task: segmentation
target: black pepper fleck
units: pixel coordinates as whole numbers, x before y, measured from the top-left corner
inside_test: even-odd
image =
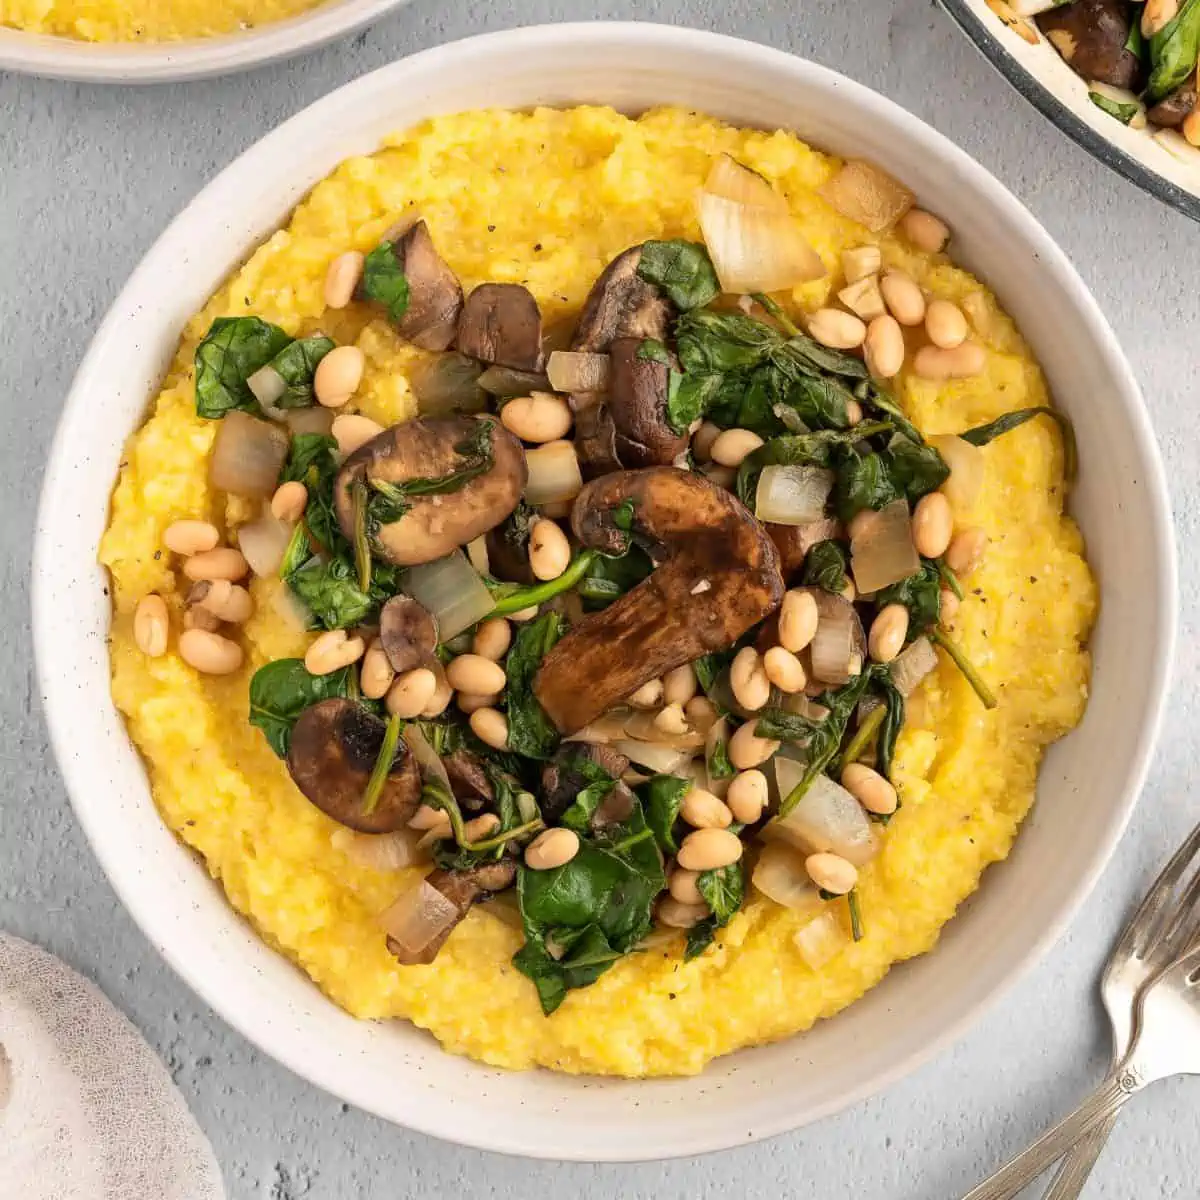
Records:
[[[486,227],[489,233],[493,233],[496,231],[496,227],[494,224],[490,224]]]

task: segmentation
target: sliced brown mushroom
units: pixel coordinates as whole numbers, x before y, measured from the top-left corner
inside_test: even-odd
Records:
[[[657,286],[642,279],[638,274],[643,247],[639,245],[625,251],[612,261],[599,277],[587,297],[572,344],[575,351],[606,352],[616,338],[630,337],[665,340],[675,311],[673,304]]]
[[[1141,68],[1140,60],[1127,46],[1131,25],[1130,5],[1123,0],[1075,0],[1075,2],[1043,12],[1036,18],[1039,26],[1066,62],[1084,79],[1128,89],[1135,87]]]
[[[488,283],[473,289],[463,307],[458,326],[457,347],[460,352],[482,361],[520,371],[539,372],[543,364],[541,317],[537,302],[531,293],[521,285]]]
[[[488,532],[486,540],[490,574],[500,580],[525,584],[530,584],[535,581],[529,561],[528,548],[531,521],[536,517],[536,512],[520,502],[510,515],[500,524]]]
[[[499,524],[514,510],[527,480],[527,467],[522,444],[493,417],[417,418],[386,430],[346,458],[335,483],[335,505],[342,532],[349,539],[354,540],[356,495],[361,500],[362,484],[370,497],[373,483],[401,486],[418,481],[442,480],[470,466],[472,448],[478,445],[480,421],[490,430],[484,440],[491,465],[447,492],[406,496],[409,507],[398,519],[383,524],[374,532],[372,550],[380,557],[399,566],[412,566],[440,558]]]
[[[629,758],[608,745],[567,742],[560,745],[553,757],[542,769],[540,802],[543,816],[550,823],[557,822],[575,800],[578,794],[592,782],[581,764],[586,761],[593,763],[618,782],[629,765]]]
[[[1187,81],[1147,111],[1147,119],[1156,126],[1168,128],[1179,128],[1196,107],[1198,99],[1197,77],[1194,73]]]
[[[443,757],[442,761],[454,795],[461,805],[474,811],[493,801],[494,790],[481,757],[464,748]]]
[[[395,327],[400,336],[420,348],[433,351],[444,351],[454,342],[463,305],[463,293],[457,277],[437,253],[425,221],[419,220],[401,236],[391,243],[391,252],[408,283],[409,297],[407,308]]]
[[[432,962],[456,926],[466,915],[472,905],[512,885],[516,875],[516,865],[510,858],[465,870],[435,870],[420,883],[400,897],[380,918],[388,932],[387,948],[403,965],[425,965]]]
[[[843,528],[837,518],[824,518],[817,521],[797,526],[782,525],[768,522],[765,526],[780,555],[781,566],[785,579],[802,569],[806,556],[813,546],[822,541],[842,536]]]
[[[305,797],[333,820],[362,833],[388,833],[404,827],[420,805],[421,780],[418,768],[403,741],[399,743],[391,769],[373,810],[364,812],[364,794],[382,747],[386,725],[360,705],[343,698],[332,698],[308,707],[293,728],[287,761],[291,777]]]
[[[621,469],[616,447],[617,428],[606,403],[599,403],[577,411],[574,442],[581,472],[585,480],[591,480]]]
[[[610,346],[610,388],[607,406],[615,428],[614,449],[623,466],[633,468],[672,464],[688,447],[688,434],[676,432],[668,418],[668,400],[671,365],[644,354],[644,339],[623,337],[614,340]]]
[[[393,670],[400,674],[425,665],[434,654],[438,640],[437,622],[427,609],[408,595],[399,594],[390,598],[382,607],[379,620],[380,643]]]
[[[632,510],[633,530],[657,567],[649,577],[601,611],[585,618],[548,652],[535,678],[534,693],[557,728],[564,734],[575,732],[648,681],[709,652],[724,649],[778,606],[784,590],[777,551],[761,524],[728,492],[699,475],[666,467],[614,473],[586,484],[575,503],[571,521],[581,545],[615,555],[627,549],[629,534],[615,523],[616,514]]]

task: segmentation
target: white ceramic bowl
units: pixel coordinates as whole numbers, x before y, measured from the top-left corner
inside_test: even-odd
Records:
[[[1155,140],[1152,129],[1130,129],[1102,111],[1089,100],[1087,82],[1072,70],[1043,35],[1036,45],[1029,44],[1000,21],[983,0],[940,0],[946,10],[987,59],[1021,94],[1090,154],[1143,189],[1193,219],[1200,222],[1200,167],[1174,156]]]
[[[556,1158],[614,1160],[684,1155],[745,1143],[821,1117],[891,1082],[964,1031],[980,1010],[1051,946],[1091,888],[1124,828],[1144,775],[1161,709],[1173,636],[1174,561],[1163,473],[1137,386],[1108,326],[1071,266],[1027,211],[986,172],[934,131],[881,97],[823,68],[761,46],[647,23],[536,27],[482,37],[416,55],[348,85],[289,121],[245,154],[200,194],[151,249],[108,314],[76,379],[52,450],[38,522],[34,572],[35,638],[43,697],[53,743],[80,821],[122,901],[169,962],[222,1017],[290,1068],[346,1100],[412,1128],[481,1147]],[[937,951],[896,970],[862,1002],[806,1035],[718,1060],[699,1078],[637,1082],[497,1071],[448,1055],[409,1023],[357,1023],[326,1001],[311,983],[236,917],[206,873],[159,820],[138,758],[109,697],[105,576],[94,563],[123,442],[140,421],[185,324],[236,263],[281,223],[303,194],[347,155],[373,150],[383,135],[438,113],[492,105],[513,107],[603,101],[632,112],[668,102],[698,108],[737,122],[792,129],[828,149],[871,157],[905,180],[951,222],[957,255],[991,284],[1031,339],[1061,404],[1076,418],[1083,469],[1073,500],[1103,592],[1091,703],[1082,726],[1046,757],[1036,807],[1009,862],[989,870],[980,892],[949,925]]]
[[[68,38],[33,34],[0,25],[0,70],[71,80],[128,84],[145,84],[202,78],[226,74],[296,55],[354,31],[408,0],[328,0],[312,11],[250,31],[205,39],[141,44],[119,43],[92,43]]]

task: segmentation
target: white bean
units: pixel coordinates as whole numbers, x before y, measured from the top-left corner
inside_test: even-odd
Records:
[[[324,286],[324,298],[326,306],[333,309],[344,309],[351,301],[364,272],[365,257],[361,252],[352,250],[339,255],[332,260],[328,269]]]
[[[688,663],[668,671],[662,678],[664,700],[668,704],[678,704],[684,707],[697,695],[698,681],[692,664]]]
[[[552,393],[535,392],[530,395],[509,400],[500,411],[501,423],[517,437],[523,441],[535,444],[542,444],[565,438],[572,427],[572,413],[566,399]]]
[[[714,441],[711,447],[711,457],[718,465],[730,468],[739,467],[745,458],[763,444],[763,439],[752,431],[740,428],[732,428],[723,431]]]
[[[729,740],[728,751],[731,763],[737,770],[745,770],[757,767],[772,757],[778,750],[780,745],[778,741],[758,737],[754,731],[756,721],[751,719],[736,730]]]
[[[563,826],[546,830],[537,837],[525,850],[524,859],[526,866],[533,870],[548,870],[560,867],[571,861],[579,853],[580,839],[576,832]]]
[[[767,650],[763,657],[763,667],[767,678],[771,684],[788,694],[792,694],[802,691],[807,681],[807,676],[802,664],[795,654],[781,646],[774,646]]]
[[[332,422],[331,433],[337,443],[339,451],[343,457],[349,455],[383,432],[383,427],[378,423],[360,414],[341,414]]]
[[[569,541],[562,529],[552,520],[541,518],[533,522],[530,531],[528,551],[530,567],[535,577],[542,581],[557,579],[565,571],[571,560],[571,550]]]
[[[819,611],[814,597],[809,592],[792,589],[786,593],[782,602],[778,621],[780,642],[785,649],[795,654],[805,649],[812,641],[815,636],[819,619]]]
[[[134,642],[146,657],[158,658],[166,652],[169,636],[169,619],[167,605],[161,596],[151,593],[141,598],[136,606],[133,624]]]
[[[726,828],[733,822],[733,816],[727,805],[716,796],[704,789],[694,787],[684,795],[680,808],[680,814],[684,821],[695,828]]]
[[[494,661],[477,654],[469,653],[457,656],[446,667],[447,680],[455,690],[475,694],[496,694],[503,690],[507,682],[505,669]]]
[[[511,627],[504,617],[493,617],[485,620],[477,627],[472,643],[472,650],[476,655],[498,662],[507,653],[512,641]]]
[[[350,636],[344,628],[321,633],[309,647],[304,658],[304,664],[310,674],[321,676],[332,673],[358,661],[365,654],[366,646],[362,637]]]
[[[755,768],[739,772],[731,781],[726,796],[726,803],[736,820],[744,824],[753,824],[759,820],[766,808],[769,797],[768,782],[763,772]]]
[[[766,705],[770,697],[771,684],[764,669],[761,658],[754,647],[747,646],[740,650],[733,660],[730,669],[730,683],[734,696],[742,707],[750,711],[756,711]]]
[[[869,812],[881,815],[887,815],[895,812],[898,806],[898,797],[895,787],[881,774],[865,764],[855,762],[847,764],[841,774],[841,783],[863,806]]]
[[[710,827],[696,830],[685,837],[680,845],[677,861],[681,867],[699,872],[718,869],[739,861],[743,852],[743,845],[737,835],[726,829]]]
[[[171,523],[163,532],[163,542],[167,549],[184,556],[191,556],[213,550],[218,545],[220,537],[217,527],[209,522],[197,520],[182,520]]]
[[[183,631],[179,639],[179,653],[182,660],[201,673],[213,675],[226,675],[240,669],[245,656],[240,645],[215,633],[199,629]]]
[[[321,359],[314,374],[313,389],[315,397],[322,406],[330,408],[343,407],[351,398],[360,385],[365,368],[365,354],[356,346],[346,345],[334,348]]]
[[[838,855],[824,852],[808,856],[805,861],[805,867],[814,884],[824,891],[838,895],[845,895],[856,886],[858,877],[857,869],[847,860]]]
[[[484,707],[470,714],[469,723],[472,730],[486,744],[496,749],[506,749],[508,739],[508,725],[504,714],[494,708]]]

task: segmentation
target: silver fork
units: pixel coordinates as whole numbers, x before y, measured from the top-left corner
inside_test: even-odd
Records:
[[[1200,942],[1197,937],[1200,902],[1200,874],[1192,878],[1179,895],[1181,882],[1200,851],[1200,832],[1197,828],[1174,857],[1129,926],[1120,944],[1146,973],[1165,963],[1169,964],[1150,979],[1138,997],[1136,1005],[1128,1001],[1122,1028],[1129,1032],[1129,1049],[1095,1092],[1069,1117],[966,1196],[963,1200],[1011,1200],[1090,1130],[1114,1118],[1125,1102],[1149,1083],[1173,1074],[1200,1074]]]
[[[1198,825],[1165,867],[1125,929],[1106,966],[1101,985],[1102,999],[1111,1024],[1113,1050],[1110,1072],[1128,1055],[1133,1039],[1137,994],[1147,981],[1163,969],[1183,950],[1174,937],[1152,937],[1156,927],[1164,931],[1161,918],[1179,893],[1200,852],[1200,829]],[[1079,1196],[1116,1122],[1115,1115],[1101,1122],[1074,1147],[1062,1164],[1043,1200],[1074,1200]],[[1199,872],[1189,882],[1179,903],[1179,912],[1186,912],[1189,895],[1194,905],[1200,881]]]

